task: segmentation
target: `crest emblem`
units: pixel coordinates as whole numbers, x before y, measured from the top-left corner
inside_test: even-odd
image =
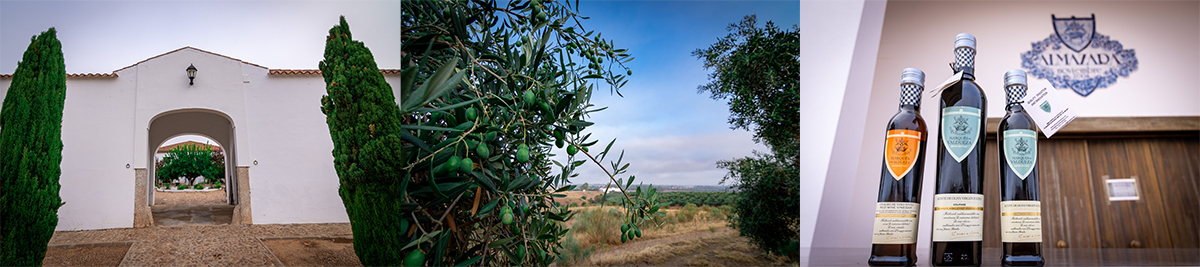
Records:
[[[1049,113],[1051,112],[1051,106],[1049,102],[1048,101],[1044,101],[1040,106],[1040,107],[1044,112]]]
[[[1094,14],[1089,18],[1077,18],[1073,16],[1069,19],[1065,18],[1058,18],[1052,15],[1053,25],[1057,35],[1064,45],[1075,52],[1081,52],[1091,44],[1095,33],[1095,16]]]
[[[1138,62],[1134,49],[1128,49],[1119,42],[1096,31],[1095,14],[1087,18],[1059,18],[1052,14],[1052,25],[1055,32],[1042,40],[1031,43],[1031,50],[1021,54],[1022,68],[1026,69],[1029,76],[1048,80],[1055,88],[1064,89],[1068,88],[1085,98],[1099,88],[1105,88],[1117,82],[1119,77],[1129,77],[1131,73],[1137,70]]]
[[[966,133],[969,127],[966,118],[965,118],[961,116],[957,116],[955,119],[954,125],[952,126],[954,131],[957,133],[962,134]]]
[[[1028,144],[1027,139],[1018,139],[1018,143],[1016,147],[1017,152],[1024,154],[1028,153],[1029,148],[1030,148]]]

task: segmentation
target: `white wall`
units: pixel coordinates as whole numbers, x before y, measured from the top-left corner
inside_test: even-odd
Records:
[[[348,222],[349,220],[337,191],[339,183],[333,164],[333,145],[325,119],[325,115],[320,111],[321,96],[325,94],[325,85],[321,76],[269,76],[264,72],[251,72],[245,95],[247,102],[256,104],[247,106],[250,124],[253,128],[248,137],[254,145],[252,158],[247,158],[246,162],[258,161],[258,165],[252,165],[250,171],[250,182],[253,189],[252,211],[255,223],[300,223]]]
[[[897,110],[899,91],[899,71],[906,67],[916,67],[926,71],[926,86],[935,86],[951,75],[947,63],[953,61],[952,49],[955,34],[968,31],[977,37],[979,54],[976,59],[976,78],[989,98],[988,117],[996,118],[1004,116],[1002,78],[1004,71],[1020,67],[1020,54],[1030,50],[1030,43],[1042,40],[1054,32],[1050,20],[1050,14],[1061,16],[1088,16],[1095,12],[1097,19],[1097,32],[1121,42],[1126,48],[1135,50],[1139,61],[1138,70],[1108,88],[1100,89],[1085,98],[1069,90],[1058,91],[1084,117],[1133,116],[1200,116],[1200,31],[1200,2],[1190,1],[1164,2],[1018,2],[996,1],[958,2],[934,1],[928,2],[892,1],[887,3],[882,32],[878,40],[878,53],[870,88],[858,95],[851,94],[853,87],[847,89],[840,121],[859,120],[863,127],[859,136],[839,125],[821,205],[814,246],[845,247],[869,247],[873,207],[877,194],[883,145],[882,131],[887,121]],[[918,247],[928,247],[933,185],[936,161],[926,158]],[[926,95],[922,100],[922,113],[928,125],[938,125],[937,102]],[[863,102],[864,117],[849,117],[846,105]],[[851,162],[837,163],[838,159],[851,159],[840,150],[857,146],[857,154]],[[929,141],[924,149],[936,153],[936,141]],[[937,140],[936,128],[930,128],[930,140]],[[826,214],[830,207],[841,211]]]
[[[869,88],[862,83],[869,83],[871,67],[875,56],[873,43],[877,43],[879,26],[882,21],[883,1],[801,1],[801,146],[805,152],[801,156],[801,187],[805,193],[801,195],[801,227],[800,234],[802,247],[819,247],[827,244],[824,239],[817,243],[813,242],[819,215],[844,209],[839,207],[826,207],[823,203],[823,198],[837,198],[838,193],[821,194],[828,183],[840,184],[844,162],[855,159],[855,155],[835,154],[839,151],[853,151],[844,147],[854,145],[844,141],[835,146],[835,137],[842,140],[844,134],[862,135],[861,117],[866,116],[853,104],[843,105],[845,99],[853,99]],[[830,214],[825,217],[846,217],[842,215]],[[831,152],[838,156],[831,157]]]
[[[321,76],[269,76],[267,69],[198,50],[189,48],[160,56],[119,71],[117,78],[68,78],[63,124],[63,140],[64,144],[60,195],[67,204],[60,208],[58,230],[78,230],[131,227],[133,223],[134,194],[145,191],[135,188],[134,168],[147,168],[153,159],[152,154],[161,141],[178,133],[152,133],[149,128],[153,119],[177,110],[208,110],[219,114],[232,122],[232,145],[221,143],[232,154],[228,164],[249,168],[250,188],[239,188],[251,192],[251,210],[254,222],[260,224],[349,222],[338,192],[338,177],[333,167],[332,142],[320,106],[320,96],[326,94]],[[185,69],[191,63],[199,69],[194,85],[188,86]],[[0,102],[7,91],[11,79],[0,79]],[[399,88],[399,76],[389,75],[384,78],[395,88]],[[225,139],[210,133],[210,138]]]

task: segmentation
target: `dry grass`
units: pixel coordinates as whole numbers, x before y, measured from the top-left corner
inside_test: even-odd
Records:
[[[732,243],[723,248],[725,249],[723,250],[729,251],[733,251],[752,252],[756,250],[755,247],[748,243]]]
[[[603,192],[599,191],[568,191],[564,192],[556,193],[557,194],[564,194],[567,196],[561,198],[555,196],[554,201],[559,203],[565,206],[574,203],[586,203],[603,194]],[[580,197],[586,197],[586,200],[583,198]]]
[[[697,266],[718,267],[724,267],[725,265],[718,263],[713,262],[709,260],[707,255],[696,255],[686,260],[685,263],[688,266]]]
[[[730,260],[742,263],[753,263],[758,262],[758,260],[745,253],[738,251],[730,251],[727,250],[723,251],[717,251],[714,256],[717,258]]]
[[[599,255],[591,258],[589,264],[599,266],[628,265],[636,263],[659,264],[663,263],[675,256],[685,255],[705,246],[709,244],[703,240],[685,240],[669,244],[657,245],[638,251],[632,253]]]
[[[725,242],[729,242],[738,236],[736,231],[727,231],[722,233],[711,235],[698,239],[686,240],[665,244],[653,246],[637,251],[625,253],[612,253],[601,255],[595,255],[590,258],[589,265],[598,266],[629,265],[640,264],[661,264],[677,256],[683,256],[694,252],[699,249],[707,246],[711,244],[719,244]]]

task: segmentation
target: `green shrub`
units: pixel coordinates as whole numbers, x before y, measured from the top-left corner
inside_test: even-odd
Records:
[[[33,37],[14,73],[0,112],[0,192],[0,266],[41,265],[50,239],[58,222],[57,211],[64,204],[59,196],[62,153],[61,125],[65,98],[65,68],[62,49],[53,27],[37,36]]]
[[[196,190],[203,190],[205,187],[204,186],[200,184],[196,184],[193,188]]]
[[[188,186],[187,185],[183,185],[181,184],[176,187],[177,190],[183,190],[188,189]]]

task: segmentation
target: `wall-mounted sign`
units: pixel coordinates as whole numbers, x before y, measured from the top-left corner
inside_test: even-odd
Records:
[[[1135,201],[1139,199],[1139,194],[1136,180],[1136,176],[1128,178],[1113,179],[1109,179],[1108,176],[1103,176],[1105,183],[1107,194],[1108,192],[1109,201]]]
[[[1060,18],[1050,15],[1055,32],[1045,39],[1031,44],[1033,49],[1022,54],[1022,67],[1028,70],[1029,75],[1050,81],[1057,88],[1069,88],[1085,98],[1097,88],[1105,88],[1116,82],[1118,77],[1127,77],[1137,69],[1138,62],[1133,49],[1126,49],[1117,41],[1096,32],[1095,14],[1088,18]]]

